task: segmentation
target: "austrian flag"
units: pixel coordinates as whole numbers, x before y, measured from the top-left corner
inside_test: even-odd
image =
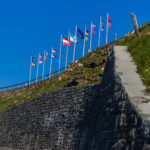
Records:
[[[72,45],[70,40],[64,37],[63,38],[63,45],[70,46]]]
[[[52,52],[56,52],[56,50],[54,49],[52,49]]]
[[[52,58],[56,58],[56,56],[52,54]]]
[[[39,58],[39,59],[43,59],[41,58],[43,57],[40,53]]]
[[[108,27],[111,28],[112,28],[111,23],[111,19],[109,15],[108,16]]]

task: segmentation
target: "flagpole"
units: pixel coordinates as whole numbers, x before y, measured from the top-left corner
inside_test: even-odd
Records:
[[[107,15],[107,19],[106,32],[106,44],[107,46],[108,38],[108,12]]]
[[[59,62],[59,72],[60,74],[60,70],[61,58],[61,54],[62,42],[62,33],[61,36],[60,45],[60,49]]]
[[[92,48],[92,21],[91,24],[91,28],[90,41],[90,52]]]
[[[100,47],[100,43],[101,33],[101,25],[102,17],[100,17],[100,21],[99,32],[99,38],[98,43],[98,47]]]
[[[66,57],[66,59],[65,70],[67,69],[66,66],[67,68],[67,64],[68,54],[68,49],[69,47],[67,45]],[[68,40],[69,38],[69,34],[71,33],[68,33]]]
[[[49,79],[51,77],[51,73],[52,63],[52,53],[53,47],[51,51],[51,57],[50,66],[50,70]]]
[[[40,53],[39,52],[38,58],[38,62],[37,65],[38,63],[37,67],[36,80],[36,85],[38,81],[38,75],[39,63],[39,57]]]
[[[83,44],[83,57],[84,57],[84,51],[85,51],[85,40],[86,40],[84,36],[84,44]],[[84,34],[86,34],[86,27],[85,27],[85,33]],[[84,35],[85,36],[85,35]]]
[[[73,61],[74,63],[75,55],[76,43],[75,41],[74,43],[74,50],[73,57]],[[75,34],[75,38],[77,41],[77,27],[76,25]]]
[[[30,67],[29,80],[29,89],[30,87],[31,75],[32,63],[32,55],[31,58],[30,63]]]
[[[45,49],[44,51],[44,55],[43,59],[44,57],[43,64],[43,77],[42,82],[44,79],[44,73],[45,61]]]

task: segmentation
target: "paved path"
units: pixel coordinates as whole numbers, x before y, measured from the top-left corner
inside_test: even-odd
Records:
[[[146,87],[143,84],[141,80],[139,75],[136,72],[136,66],[130,54],[127,50],[127,47],[125,46],[115,46],[114,49],[116,60],[115,67],[116,71],[120,77],[128,95],[132,101],[131,101],[134,105],[139,113],[145,117],[147,117],[144,119],[149,119],[150,121],[150,102],[148,103],[143,103],[143,101],[148,100],[150,100],[150,95],[146,95],[145,92]]]

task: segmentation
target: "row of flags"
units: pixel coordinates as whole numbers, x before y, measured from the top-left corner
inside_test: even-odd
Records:
[[[63,37],[63,45],[66,46],[72,46],[72,43],[77,43],[77,37],[72,35],[72,33],[69,38]],[[77,35],[80,39],[84,39],[84,37],[87,41],[88,39],[89,32],[86,28],[85,33],[85,35],[78,27],[77,29]],[[93,31],[97,28],[95,27],[97,26],[93,25],[92,30],[92,36],[95,36],[95,32]]]
[[[73,59],[73,63],[74,61],[75,55],[76,45],[78,41],[78,38],[82,40],[84,40],[83,45],[83,55],[84,57],[85,46],[85,42],[88,41],[89,37],[89,31],[85,26],[85,30],[83,33],[80,28],[76,26],[75,33],[75,35],[74,35],[70,33],[68,34],[68,38],[64,37],[63,38],[61,34],[61,37],[59,57],[59,70],[60,72],[61,58],[61,48],[63,43],[63,46],[67,46],[66,56],[66,60],[65,69],[67,65],[68,52],[69,46],[70,48],[73,44],[74,46]],[[39,64],[43,64],[43,81],[44,79],[44,66],[46,61],[48,60],[49,52],[45,51],[44,52],[44,58],[42,54],[39,54],[38,59],[37,69],[36,82],[39,82],[37,81],[38,77],[38,72]],[[96,33],[95,34],[96,29],[96,25],[91,22],[90,41],[90,52],[92,49],[92,37],[94,37]],[[108,32],[108,28],[112,28],[111,23],[112,21],[109,15],[110,14],[107,14],[107,18],[106,33],[106,43],[107,45]],[[53,53],[55,53],[58,51],[52,48],[51,50],[50,61],[50,70],[49,79],[51,75],[52,66],[52,62],[53,58],[56,58],[56,55]],[[101,31],[104,31],[104,25],[102,19],[102,17],[100,17],[99,33],[98,46],[100,46],[100,41]],[[31,79],[31,69],[36,66],[35,61],[33,57],[31,57],[30,70],[29,83]]]
[[[43,59],[43,55],[42,54],[39,54],[38,61],[39,64],[43,64],[43,61],[45,61],[46,62],[48,58],[47,57],[49,56],[49,53],[48,52],[46,52],[46,55],[44,56],[44,59]],[[34,58],[32,57],[32,67],[35,67],[35,61],[34,61]],[[52,54],[52,58],[56,58],[56,56]],[[56,52],[56,50],[52,49],[52,52]],[[43,59],[43,60],[42,60]]]

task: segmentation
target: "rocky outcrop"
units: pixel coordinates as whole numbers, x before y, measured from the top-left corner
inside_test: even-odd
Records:
[[[47,93],[18,106],[14,107],[7,111],[0,113],[0,147],[8,147],[14,149],[38,149],[61,150],[144,150],[149,149],[150,139],[150,122],[141,116],[140,112],[136,110],[136,108],[125,89],[123,85],[119,74],[115,68],[116,58],[113,51],[111,51],[103,76],[102,83],[91,86],[69,88],[65,88],[51,93]]]

